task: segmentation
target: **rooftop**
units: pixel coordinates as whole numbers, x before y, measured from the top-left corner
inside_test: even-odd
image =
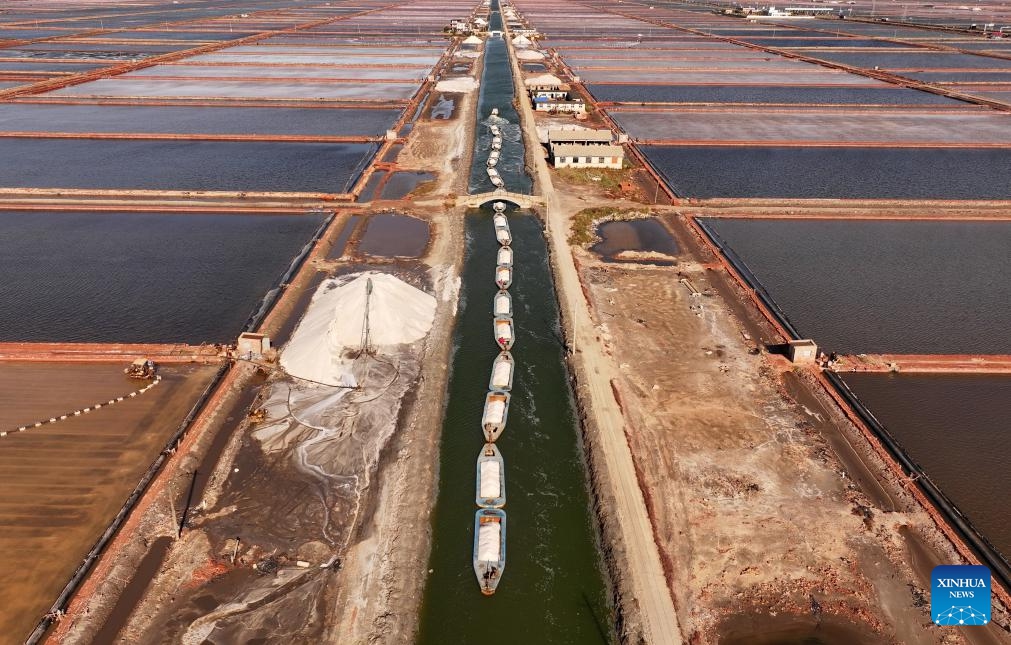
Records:
[[[610,143],[613,137],[612,132],[608,130],[583,129],[579,130],[555,130],[553,129],[548,131],[548,141],[553,144],[558,143],[581,142],[588,141]]]
[[[577,157],[581,156],[586,157],[624,157],[623,147],[616,145],[596,145],[574,144],[558,144],[552,146],[552,154],[556,157],[569,157],[573,156]]]

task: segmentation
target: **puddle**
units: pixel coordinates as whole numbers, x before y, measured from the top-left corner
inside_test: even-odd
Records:
[[[422,183],[434,180],[435,176],[431,173],[418,171],[401,171],[392,173],[382,189],[381,198],[390,200],[403,198],[414,190]]]
[[[529,71],[542,72],[547,70],[546,66],[542,63],[532,62],[534,63],[524,63],[523,65],[524,71]]]
[[[366,224],[366,228],[357,248],[361,253],[377,257],[419,257],[427,245],[429,237],[429,224],[425,221],[409,216],[394,214],[381,214],[370,217]]]
[[[605,261],[616,262],[644,261],[653,264],[674,264],[674,259],[680,252],[675,240],[656,218],[648,218],[628,221],[606,222],[597,227],[597,233],[602,240],[590,249],[601,256]],[[670,256],[670,261],[657,260],[657,256]]]

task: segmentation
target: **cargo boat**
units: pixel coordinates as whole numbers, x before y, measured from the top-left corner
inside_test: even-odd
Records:
[[[497,317],[512,317],[513,312],[511,295],[508,291],[503,289],[496,294],[493,300],[493,315]]]
[[[513,322],[511,318],[501,317],[496,317],[493,322],[493,327],[495,340],[502,350],[510,350],[514,343],[514,335]]]
[[[495,230],[496,238],[499,243],[504,246],[509,246],[511,243],[511,230],[507,227],[496,227]]]
[[[513,260],[513,253],[510,246],[501,246],[498,251],[497,256],[497,265],[504,266],[512,266]]]
[[[476,505],[482,508],[501,508],[506,504],[504,463],[504,459],[494,443],[486,443],[477,460],[476,495]]]
[[[493,185],[500,187],[504,186],[504,182],[498,172],[498,171],[493,168],[488,168],[487,173]]]
[[[475,515],[475,528],[473,566],[482,594],[487,595],[494,594],[501,579],[504,570],[506,557],[506,513],[500,509],[479,509]]]
[[[500,290],[506,290],[511,286],[512,280],[512,268],[507,266],[497,266],[495,273],[495,282]]]
[[[489,383],[489,389],[497,391],[510,392],[513,384],[515,369],[515,365],[511,354],[506,351],[502,351],[496,358],[493,363],[492,371]]]
[[[482,417],[482,429],[487,442],[492,444],[500,437],[506,426],[511,395],[507,392],[491,391],[486,394],[486,400]]]
[[[508,220],[505,214],[497,211],[493,217],[493,222],[494,226],[498,227],[502,227],[509,228]]]

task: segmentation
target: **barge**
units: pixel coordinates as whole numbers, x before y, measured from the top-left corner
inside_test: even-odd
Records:
[[[511,396],[508,392],[491,391],[487,393],[482,420],[482,430],[488,443],[494,443],[501,435],[505,428],[508,416],[509,404]]]
[[[475,515],[475,525],[473,566],[482,594],[490,596],[495,593],[504,571],[506,554],[506,513],[499,509],[479,509]]]
[[[515,369],[515,363],[510,353],[506,351],[502,351],[493,363],[492,371],[489,383],[489,388],[495,391],[510,392],[513,384]]]
[[[477,463],[476,492],[476,504],[482,508],[502,508],[506,503],[505,486],[504,459],[495,444],[487,443],[478,458]]]

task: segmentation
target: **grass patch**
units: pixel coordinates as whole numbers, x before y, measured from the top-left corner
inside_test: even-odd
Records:
[[[620,209],[607,207],[582,209],[573,217],[570,235],[568,239],[569,244],[583,246],[595,241],[597,237],[594,229],[594,223],[599,220],[612,219],[624,212]]]
[[[627,179],[628,172],[624,169],[620,170],[599,168],[562,168],[555,171],[567,183],[597,186],[606,191],[618,191],[622,182]]]

